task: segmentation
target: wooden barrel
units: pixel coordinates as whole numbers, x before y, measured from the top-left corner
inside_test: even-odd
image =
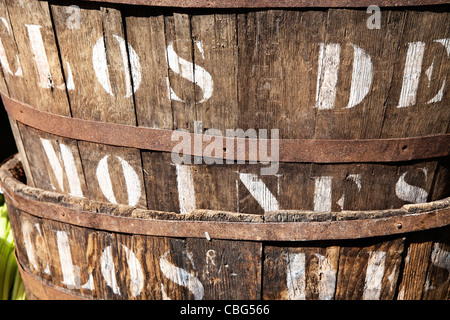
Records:
[[[218,238],[267,246],[261,241],[325,241],[382,236],[387,234],[365,234],[357,226],[346,236],[328,233],[327,224],[297,228],[298,219],[363,221],[358,216],[381,211],[405,213],[405,206],[439,201],[450,196],[449,72],[450,58],[450,15],[445,1],[395,0],[362,1],[332,0],[309,1],[297,0],[271,2],[267,1],[190,0],[180,3],[170,0],[60,1],[0,0],[0,61],[2,68],[0,91],[14,134],[29,187],[42,192],[53,192],[90,205],[92,201],[103,202],[114,229],[107,231],[129,234],[114,217],[124,205],[127,212],[160,212],[157,217],[174,218],[178,223],[161,224],[160,232],[142,230],[140,234],[153,237],[192,238],[184,233],[172,233],[170,225],[177,230],[188,225],[180,221],[201,219],[194,213],[203,212],[206,220],[225,219],[252,222],[278,222],[287,227],[272,229],[270,224],[246,225],[234,237],[219,229],[224,225],[209,223],[209,228],[226,233]],[[125,244],[114,249],[118,255],[126,258],[130,248]],[[159,256],[160,263],[186,269],[190,259],[182,266]],[[211,231],[196,228],[196,223],[187,229],[197,236]],[[301,263],[304,251],[293,252],[292,263]],[[315,265],[327,253],[311,252]],[[97,221],[78,225],[86,233]],[[271,259],[268,253],[255,259]],[[299,297],[292,293],[275,297]],[[402,249],[411,247],[403,241]]]
[[[309,211],[257,214],[247,214],[206,210],[194,210],[185,215],[96,202],[30,187],[21,182],[23,171],[17,157],[3,165],[0,171],[0,181],[5,193],[9,214],[15,237],[16,253],[28,298],[49,299],[306,299],[436,299],[448,300],[450,296],[449,266],[450,238],[450,198],[423,204],[405,205],[400,209],[321,214]]]
[[[405,204],[439,200],[449,195],[448,155],[450,146],[448,97],[450,46],[448,6],[439,5],[440,1],[430,1],[436,6],[384,7],[389,1],[371,1],[380,6],[367,8],[367,1],[314,1],[315,7],[308,1],[280,1],[270,5],[265,1],[243,1],[238,9],[235,1],[184,1],[181,9],[169,1],[130,1],[119,4],[70,1],[54,3],[45,1],[0,1],[0,53],[4,77],[0,85],[30,186],[100,201],[130,205],[148,209],[184,213],[192,209],[222,210],[246,213],[261,213],[279,210],[313,210],[317,211],[376,210],[399,208]],[[396,0],[394,5],[423,4],[419,1]]]

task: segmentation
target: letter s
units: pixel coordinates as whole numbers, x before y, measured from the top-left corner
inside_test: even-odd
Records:
[[[177,267],[168,261],[166,257],[170,251],[167,251],[164,255],[160,257],[160,267],[163,274],[169,279],[179,285],[186,287],[194,296],[195,300],[202,300],[204,293],[204,288],[202,284],[197,277],[192,275],[184,269]],[[161,284],[161,289],[164,299],[170,300],[165,292],[163,284]]]
[[[167,47],[167,55],[169,68],[173,71],[178,74],[185,79],[189,81],[193,82],[200,87],[203,92],[203,98],[196,103],[201,103],[211,98],[213,91],[213,81],[211,75],[203,68],[178,56],[173,47],[173,43],[170,43]],[[174,92],[170,86],[169,81],[167,81],[169,89],[169,99],[184,102],[184,101],[177,96]],[[196,42],[198,47],[202,43],[197,42]]]

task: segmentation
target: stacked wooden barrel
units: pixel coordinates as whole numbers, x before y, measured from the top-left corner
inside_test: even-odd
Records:
[[[16,140],[24,175],[19,174],[17,158],[4,165],[1,175],[17,245],[17,256],[28,291],[29,298],[161,299],[449,299],[449,236],[449,107],[450,15],[444,1],[435,0],[423,6],[421,1],[319,1],[183,1],[74,1],[0,0],[0,60],[2,67],[0,90]]]

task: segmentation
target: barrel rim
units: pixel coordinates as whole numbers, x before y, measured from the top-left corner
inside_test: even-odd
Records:
[[[332,8],[360,8],[372,6],[387,7],[420,6],[449,4],[446,0],[313,0],[280,0],[276,1],[266,0],[242,0],[238,1],[228,0],[188,0],[184,1],[172,0],[87,0],[85,1],[93,2],[119,4],[152,6],[161,7],[188,8],[207,8],[228,9],[251,8],[321,8],[325,7]]]
[[[0,184],[3,188],[7,204],[17,209],[37,217],[88,228],[114,232],[180,238],[196,238],[259,241],[308,241],[358,239],[400,234],[431,229],[450,225],[450,197],[444,199],[426,203],[405,205],[401,209],[368,211],[346,211],[335,213],[320,213],[309,211],[281,211],[286,213],[311,214],[326,219],[322,221],[278,222],[269,219],[274,212],[258,215],[208,210],[192,210],[186,214],[153,211],[124,205],[114,205],[44,190],[28,186],[16,179],[12,173],[21,164],[18,153],[11,159],[5,162],[0,169]],[[366,218],[357,218],[358,214]],[[230,217],[235,220],[230,222]],[[351,218],[345,220],[346,216]]]

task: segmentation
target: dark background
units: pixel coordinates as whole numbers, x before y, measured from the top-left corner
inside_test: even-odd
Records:
[[[8,118],[2,102],[0,100],[0,163],[13,154],[17,153],[17,149]]]

